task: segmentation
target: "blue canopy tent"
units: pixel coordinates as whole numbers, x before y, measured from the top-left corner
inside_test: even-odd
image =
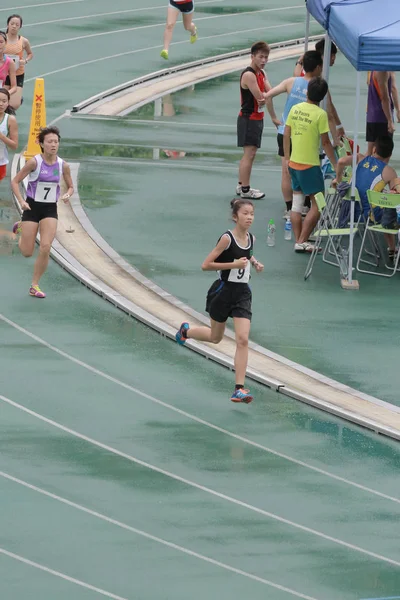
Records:
[[[360,84],[360,72],[369,70],[382,71],[400,71],[400,0],[306,0],[308,15],[312,15],[325,29],[329,38],[333,40],[346,57],[357,70],[354,147],[353,162],[353,174],[356,169],[357,128],[359,112]],[[352,271],[354,234],[350,235],[348,278],[346,287],[353,287]],[[352,182],[352,191],[351,230],[354,229],[355,176]],[[326,59],[329,56],[326,43],[325,48]],[[328,61],[324,60],[326,68]]]

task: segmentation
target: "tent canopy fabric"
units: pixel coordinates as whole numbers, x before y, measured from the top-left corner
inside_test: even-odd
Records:
[[[309,11],[327,31],[330,37],[337,45],[346,57],[358,71],[378,70],[383,71],[400,71],[400,0],[307,0],[307,7]]]

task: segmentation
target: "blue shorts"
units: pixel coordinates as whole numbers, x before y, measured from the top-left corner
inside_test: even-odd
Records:
[[[182,13],[185,14],[190,14],[194,12],[194,2],[192,1],[187,2],[183,3],[178,3],[173,0],[169,0],[169,6],[178,10]]]
[[[324,180],[320,166],[313,166],[304,170],[296,170],[289,166],[289,170],[291,177],[292,188],[294,192],[301,192],[305,195],[314,195],[320,192],[325,192]]]

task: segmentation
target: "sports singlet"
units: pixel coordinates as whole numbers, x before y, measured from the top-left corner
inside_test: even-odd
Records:
[[[250,259],[253,254],[254,239],[252,234],[248,232],[248,245],[244,248],[239,245],[230,230],[228,230],[222,235],[228,235],[230,239],[229,245],[219,256],[214,262],[230,263],[237,259],[245,257],[249,260],[245,269],[237,269],[223,270],[219,271],[220,279],[225,282],[238,283],[248,283],[250,278]]]
[[[4,142],[0,141],[0,166],[7,165],[9,162],[7,145]],[[8,137],[9,133],[8,128],[8,121],[9,115],[5,113],[3,119],[0,124],[0,131],[4,136]]]
[[[9,74],[9,68],[12,61],[12,59],[4,54],[4,61],[2,65],[0,67],[0,87],[4,87],[4,84],[6,79]]]
[[[9,58],[13,59],[16,69],[16,75],[20,75],[24,73],[24,65],[21,65],[20,62],[23,57],[23,37],[18,35],[18,40],[15,42],[6,41],[5,52]]]
[[[387,123],[387,119],[383,111],[381,99],[382,98],[378,82],[376,81],[374,71],[371,71],[368,78],[368,89],[367,112],[367,123]],[[392,95],[392,77],[389,75],[388,82],[388,87],[390,102],[390,109],[392,113],[394,106]]]
[[[257,73],[253,68],[248,67],[241,73],[240,82],[241,104],[241,109],[239,115],[250,119],[251,120],[262,120],[264,117],[264,108],[259,109],[258,103],[249,89],[242,88],[241,83],[242,77],[246,72],[250,72],[256,75],[257,82],[261,92],[264,92],[265,88],[265,81],[266,77],[265,73],[262,69]]]
[[[292,107],[299,103],[307,101],[307,92],[309,80],[302,77],[296,77],[294,80],[291,91],[288,95],[282,116],[282,124],[278,128],[278,133],[283,134],[284,132],[285,124],[289,113]]]
[[[382,192],[386,185],[387,185],[382,177],[383,170],[388,165],[382,160],[370,155],[365,157],[358,165],[356,171],[356,186],[359,193],[364,214],[367,215],[370,209],[370,207],[367,196],[367,190]]]
[[[60,180],[62,175],[63,163],[64,162],[61,158],[57,157],[57,162],[52,165],[48,165],[44,160],[42,155],[39,154],[34,157],[36,161],[36,169],[28,175],[29,176],[27,191],[27,196],[33,199],[37,202],[50,203],[54,203],[58,201],[60,194]]]

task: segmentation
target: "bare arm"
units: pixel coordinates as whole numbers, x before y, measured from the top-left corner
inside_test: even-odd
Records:
[[[264,102],[264,98],[263,91],[260,90],[255,74],[251,72],[247,72],[243,75],[241,84],[243,88],[250,90],[256,100],[257,101]]]
[[[293,84],[294,78],[290,78],[283,81],[279,84],[268,91],[265,96],[266,106],[272,121],[276,127],[280,127],[281,123],[280,119],[276,115],[272,99],[276,96],[286,92],[286,94],[290,92]]]
[[[69,198],[73,195],[74,191],[73,185],[70,168],[68,164],[69,163],[64,162],[63,165],[63,177],[65,182],[68,187],[67,192],[63,195],[61,199],[65,202],[68,202]]]
[[[13,95],[17,90],[16,74],[16,70],[14,62],[12,61],[9,66],[9,73],[8,73],[10,81],[10,87],[8,91],[9,91],[10,95]]]
[[[332,165],[336,172],[336,170],[337,162],[335,154],[334,149],[330,141],[328,133],[325,133],[321,134],[321,140],[323,149],[325,153],[328,157]]]
[[[381,102],[383,111],[388,122],[388,132],[392,134],[395,130],[390,107],[390,101],[388,85],[389,72],[383,71],[381,72],[377,72],[374,74],[379,87],[381,98]]]
[[[303,54],[302,57],[301,55],[296,63],[293,75],[295,77],[300,77],[302,73],[303,65]]]
[[[228,235],[226,234],[221,237],[221,238],[214,249],[210,253],[203,262],[202,267],[201,267],[203,271],[207,271],[228,270],[235,268],[239,269],[241,268],[245,268],[247,262],[246,258],[237,259],[230,263],[219,263],[215,262],[222,252],[228,248],[230,239]]]
[[[25,59],[22,59],[23,64],[25,64],[33,59],[33,53],[30,44],[29,40],[26,38],[24,38],[23,44],[23,48],[26,54],[26,55]]]
[[[30,158],[24,166],[11,181],[11,188],[14,195],[17,199],[23,210],[27,210],[30,208],[24,199],[21,194],[19,185],[23,180],[27,176],[36,169],[36,161],[34,158]]]
[[[332,101],[331,95],[328,90],[327,99],[327,108],[328,120],[331,134],[336,146],[340,141],[340,137],[344,136],[345,132],[335,107]]]
[[[18,125],[16,119],[13,115],[9,115],[8,120],[8,136],[6,136],[0,132],[0,141],[1,141],[12,150],[16,150],[18,147]]]
[[[394,72],[391,73],[392,79],[392,96],[394,107],[395,107],[396,115],[397,122],[400,122],[400,110],[399,97],[395,74]]]

